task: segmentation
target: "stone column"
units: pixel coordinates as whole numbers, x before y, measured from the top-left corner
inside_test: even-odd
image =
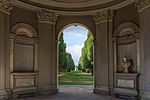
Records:
[[[110,88],[113,88],[113,56],[110,55],[113,55],[112,49],[113,51],[112,44],[112,25],[113,11],[109,10],[104,10],[106,11],[98,12],[97,14],[94,18],[96,25],[96,37],[95,52],[95,81],[94,92],[97,93],[102,93],[109,94],[110,92]]]
[[[53,13],[38,12],[37,17],[38,15],[38,19],[39,39],[39,91],[41,91],[43,93],[56,93],[58,92],[57,87],[57,79],[56,81],[57,76],[56,59],[56,47],[55,34],[55,25],[57,18],[57,16]]]
[[[137,0],[135,4],[139,13],[139,18],[140,34],[140,42],[139,40],[140,47],[140,51],[139,49],[140,55],[140,73],[141,73],[139,82],[140,82],[139,84],[141,100],[150,100],[150,51],[149,53],[150,49],[150,45],[149,47],[150,41],[150,33],[149,35],[150,31],[150,0]]]
[[[9,36],[10,22],[9,24],[10,20],[10,12],[12,9],[13,8],[11,4],[9,4],[11,3],[5,0],[1,0],[0,3],[0,100],[2,99],[3,100],[7,98],[8,98],[10,91],[10,74],[9,59]]]

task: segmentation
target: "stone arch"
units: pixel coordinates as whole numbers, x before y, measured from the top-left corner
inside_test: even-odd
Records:
[[[95,46],[96,48],[95,43],[95,39],[94,35],[95,37],[94,33],[90,30],[91,29],[86,26],[86,25],[79,23],[72,23],[65,25],[59,32],[57,36],[57,42],[56,40],[57,44],[57,51],[56,49],[57,53],[56,55],[57,55],[56,61],[57,61],[56,69],[57,67],[56,72],[58,69],[58,58],[59,60],[58,56],[58,52],[59,48],[58,50],[59,44],[59,37],[63,31],[65,29],[70,26],[74,25],[76,25],[74,26],[79,25],[85,28],[92,34],[93,40],[93,62],[94,60],[93,69],[94,74],[95,72],[96,68],[94,67],[96,66],[95,61],[96,60],[95,55],[96,54],[95,51]],[[95,78],[96,76],[95,73],[93,77],[94,77],[94,81],[93,79],[94,83],[93,86],[95,86]],[[58,80],[57,78],[57,82],[58,84]]]
[[[96,30],[95,21],[93,20],[93,16],[59,16],[56,24],[56,40],[58,36],[60,31],[66,26],[73,23],[77,23],[85,26],[90,30],[93,35],[94,39],[97,39],[95,38],[96,36]]]
[[[38,37],[38,35],[35,29],[31,26],[25,23],[19,23],[15,25],[11,28],[11,33],[21,36],[23,36],[23,35],[30,38],[37,37]]]
[[[93,37],[93,41],[94,39],[93,31],[92,33],[91,31],[86,25],[79,23],[70,23],[72,24],[68,24],[62,28],[59,32],[57,36],[57,41],[58,39],[61,34],[63,30],[70,26],[75,25],[75,26],[78,25],[82,26],[87,29],[88,29],[88,32],[89,30]]]

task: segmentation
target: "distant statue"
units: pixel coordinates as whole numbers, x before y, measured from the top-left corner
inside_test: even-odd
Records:
[[[127,57],[124,57],[123,59],[122,66],[124,70],[124,73],[128,73],[128,69],[131,65],[131,61],[129,61]]]

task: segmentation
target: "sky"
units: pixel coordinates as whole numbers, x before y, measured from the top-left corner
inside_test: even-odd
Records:
[[[65,29],[64,30],[63,32],[64,36],[64,40],[66,44],[67,48],[66,46],[66,51],[70,53],[71,53],[72,57],[74,61],[75,65],[78,65],[79,58],[81,57],[82,49],[84,45],[84,43],[87,38],[88,29],[87,29],[84,27],[79,25],[75,26],[74,25],[70,26]]]

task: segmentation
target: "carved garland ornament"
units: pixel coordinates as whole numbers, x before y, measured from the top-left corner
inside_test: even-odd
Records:
[[[96,24],[103,23],[103,22],[112,21],[114,13],[114,11],[110,10],[104,10],[106,11],[98,12],[96,16],[93,17],[93,19],[94,19]]]
[[[144,9],[150,6],[150,0],[137,0],[135,4],[135,5],[137,8],[139,12],[143,11]]]
[[[56,21],[58,16],[52,13],[38,12],[37,14],[38,20],[39,22],[46,23],[56,24]]]
[[[4,0],[1,0],[0,3],[0,10],[8,14],[10,14],[10,12],[13,8],[12,4],[8,1]]]

